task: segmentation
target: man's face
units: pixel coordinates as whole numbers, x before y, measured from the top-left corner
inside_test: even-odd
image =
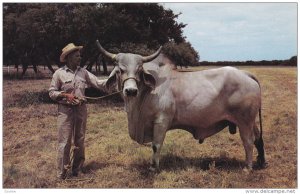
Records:
[[[81,59],[80,51],[78,50],[76,51],[75,51],[69,54],[67,57],[68,64],[74,68],[75,68],[80,65]]]

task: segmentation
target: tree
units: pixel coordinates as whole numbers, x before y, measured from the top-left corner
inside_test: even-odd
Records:
[[[290,58],[289,61],[290,65],[293,66],[297,66],[297,56],[294,56]]]
[[[179,14],[174,14],[172,10],[165,10],[162,5],[151,3],[139,3],[135,4],[129,3],[123,4],[107,4],[107,6],[113,7],[119,15],[120,17],[127,16],[132,20],[126,23],[131,23],[134,28],[136,33],[132,32],[127,34],[131,39],[132,42],[145,43],[150,47],[156,47],[159,45],[164,44],[170,41],[173,41],[177,43],[180,43],[184,41],[183,32],[183,28],[187,25],[180,23],[178,24],[175,19],[178,18]]]
[[[182,66],[186,67],[189,66],[194,66],[198,65],[199,57],[198,53],[193,49],[190,43],[186,42],[184,42],[177,44],[174,42],[169,42],[165,44],[163,48],[163,52],[171,59],[176,66]]]
[[[178,43],[178,48],[183,49],[176,54],[184,53],[185,57],[181,58],[180,64],[193,64],[198,58],[192,59],[193,56],[198,57],[197,53],[185,39],[182,34],[183,29],[186,25],[175,21],[179,14],[174,14],[172,10],[166,10],[160,5],[156,3],[129,3],[115,4],[75,3],[4,3],[3,16],[3,36],[4,62],[7,64],[23,64],[23,75],[30,64],[35,67],[40,63],[46,64],[53,73],[54,71],[51,65],[56,64],[60,67],[59,57],[61,50],[67,43],[72,42],[78,45],[83,45],[82,56],[82,66],[91,66],[96,63],[100,56],[95,44],[95,40],[99,39],[102,45],[108,50],[115,53],[122,52],[132,52],[147,55],[155,51],[158,47],[171,41],[174,45]],[[108,64],[111,62],[102,57],[103,65]]]
[[[5,4],[4,9],[4,20],[3,24],[4,42],[3,46],[5,51],[4,59],[12,62],[16,65],[22,64],[23,68],[23,76],[29,64],[33,65],[35,72],[36,70],[36,65],[44,60],[51,71],[54,72],[50,63],[49,62],[49,58],[53,57],[47,53],[55,43],[54,38],[53,40],[48,36],[51,36],[51,33],[47,33],[48,29],[52,29],[56,26],[52,22],[52,18],[48,18],[55,16],[55,9],[53,9],[53,6],[49,5],[49,7],[43,6],[39,4]],[[50,22],[45,22],[48,20]]]

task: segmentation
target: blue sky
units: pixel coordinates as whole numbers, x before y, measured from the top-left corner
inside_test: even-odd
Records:
[[[177,22],[181,22],[188,25],[184,29],[184,35],[200,55],[200,61],[244,61],[251,60],[255,61],[266,60],[281,60],[288,59],[293,56],[297,55],[297,3],[160,3],[166,8],[170,8],[175,13],[183,13],[178,17]]]

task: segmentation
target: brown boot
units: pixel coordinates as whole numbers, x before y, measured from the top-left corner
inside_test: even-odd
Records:
[[[58,172],[57,178],[60,180],[65,180],[67,176],[67,170],[64,169],[62,172]]]

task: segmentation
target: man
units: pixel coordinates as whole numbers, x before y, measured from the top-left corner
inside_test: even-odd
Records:
[[[85,88],[89,86],[103,90],[105,90],[105,80],[98,80],[96,76],[88,72],[86,69],[79,67],[81,60],[80,51],[83,46],[75,46],[72,42],[62,49],[62,53],[60,57],[60,62],[66,62],[65,66],[59,69],[54,73],[49,90],[49,96],[54,100],[58,102],[58,155],[57,159],[58,171],[58,178],[62,179],[66,178],[68,169],[70,169],[72,165],[72,175],[77,176],[83,165],[85,159],[84,144],[86,126],[87,116],[87,110],[85,102]],[[73,165],[70,160],[70,153],[72,137],[73,137],[75,146],[73,156]]]

